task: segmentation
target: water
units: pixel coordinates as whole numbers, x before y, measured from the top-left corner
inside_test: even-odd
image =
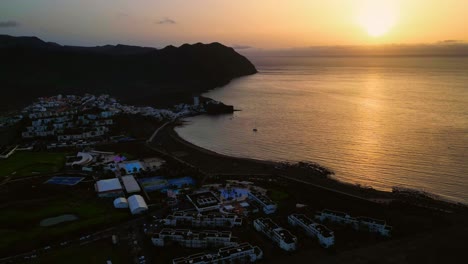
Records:
[[[458,202],[468,203],[468,58],[428,57],[364,58],[318,58],[264,57],[251,59],[259,70],[259,74],[238,79],[226,86],[209,92],[205,95],[232,105],[243,110],[232,115],[214,116],[200,116],[189,118],[189,125],[176,129],[180,136],[197,145],[221,153],[236,156],[279,161],[314,161],[334,170],[338,180],[389,190],[392,186],[403,186],[427,191]],[[255,126],[259,132],[251,131]]]

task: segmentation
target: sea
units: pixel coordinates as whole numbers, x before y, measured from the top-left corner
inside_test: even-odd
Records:
[[[468,204],[468,57],[265,57],[248,57],[258,69],[258,74],[235,79],[227,85],[213,90],[203,95],[235,106],[239,110],[232,114],[213,116],[204,115],[187,118],[187,125],[175,129],[181,137],[194,144],[222,154],[266,160],[295,162],[304,161],[319,163],[335,172],[334,178],[341,181],[387,191],[395,187],[404,187],[424,191],[448,200]]]

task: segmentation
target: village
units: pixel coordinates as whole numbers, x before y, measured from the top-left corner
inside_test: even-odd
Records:
[[[20,143],[2,147],[0,196],[4,202],[0,222],[9,229],[0,240],[1,256],[0,263],[48,263],[51,259],[67,261],[71,263],[206,263],[280,263],[285,257],[302,259],[306,256],[324,260],[346,252],[388,243],[437,227],[443,227],[448,220],[444,212],[411,205],[385,193],[348,186],[343,187],[327,179],[328,170],[315,164],[300,163],[296,164],[263,162],[231,158],[200,150],[176,137],[172,129],[180,117],[206,111],[205,104],[195,97],[192,105],[181,105],[172,110],[160,110],[149,107],[124,106],[108,96],[72,96],[58,96],[40,99],[23,111],[21,138]],[[137,119],[131,126],[133,130],[122,130],[122,125]],[[22,244],[12,248],[12,241]],[[326,184],[342,188],[328,188]]]

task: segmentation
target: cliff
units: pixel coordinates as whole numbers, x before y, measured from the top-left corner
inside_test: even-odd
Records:
[[[185,44],[179,47],[169,46],[162,49],[122,45],[109,45],[93,47],[86,47],[64,46],[50,42],[45,42],[35,37],[14,37],[0,34],[0,84],[2,88],[2,95],[0,99],[0,104],[4,110],[12,107],[28,103],[36,97],[58,94],[108,93],[116,97],[125,103],[142,105],[165,106],[181,102],[189,102],[193,95],[224,85],[234,78],[252,74],[257,72],[253,64],[247,59],[236,52],[231,48],[218,43],[205,44],[199,43],[191,45]]]

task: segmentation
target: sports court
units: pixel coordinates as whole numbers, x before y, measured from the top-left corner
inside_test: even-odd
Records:
[[[138,180],[145,190],[147,192],[155,191],[157,190],[161,191],[165,191],[171,187],[176,186],[177,188],[181,188],[185,185],[194,185],[195,183],[194,179],[190,177],[186,177],[171,179],[166,179],[165,177],[159,176],[157,177],[142,178],[138,179]]]
[[[51,178],[45,182],[43,183],[52,184],[63,185],[67,185],[72,186],[77,184],[82,181],[86,177],[65,177],[57,176]]]

